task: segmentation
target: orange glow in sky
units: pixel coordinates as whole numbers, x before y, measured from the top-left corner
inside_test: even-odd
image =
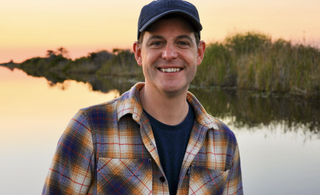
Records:
[[[21,62],[29,58],[39,56],[44,57],[47,50],[56,50],[59,46],[67,49],[71,58],[85,57],[89,53],[105,49],[110,51],[115,48],[131,49],[132,43],[136,40],[137,22],[139,13],[142,6],[150,2],[150,0],[122,0],[116,1],[94,0],[57,0],[53,1],[33,0],[9,0],[1,3],[0,10],[0,63],[11,61]],[[201,0],[188,0],[197,6],[203,26],[202,37],[206,42],[221,41],[231,32],[242,32],[250,30],[255,30],[270,35],[275,39],[280,38],[303,42],[303,39],[312,44],[320,44],[320,0],[234,0],[223,1]]]

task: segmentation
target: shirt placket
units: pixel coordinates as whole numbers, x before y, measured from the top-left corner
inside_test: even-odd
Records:
[[[157,169],[158,170],[153,170],[153,181],[154,185],[158,185],[160,184],[162,186],[157,186],[156,189],[162,189],[161,192],[169,192],[169,188],[166,176],[165,177],[164,171],[161,165],[160,161],[160,157],[159,157],[154,136],[152,130],[149,120],[145,117],[142,117],[139,122],[140,126],[140,131],[143,143],[152,157],[156,165]],[[157,191],[153,191],[153,195],[154,194],[160,193],[160,191],[156,192]],[[145,120],[141,119],[144,118]],[[158,173],[160,172],[161,174]],[[154,181],[157,180],[159,181]]]
[[[181,168],[177,193],[178,195],[187,194],[189,187],[189,185],[187,189],[186,187],[186,183],[188,184],[189,182],[190,172],[193,166],[194,166],[192,163],[197,154],[203,145],[203,144],[205,140],[205,135],[208,129],[208,128],[199,124],[195,121],[194,123],[194,127],[191,134],[191,139],[189,140],[185,156],[184,157],[183,163]]]

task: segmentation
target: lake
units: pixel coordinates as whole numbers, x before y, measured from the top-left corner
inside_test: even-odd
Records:
[[[320,194],[320,101],[311,102],[288,96],[271,94],[255,93],[246,91],[238,92],[231,90],[223,90],[219,88],[199,88],[191,85],[190,90],[198,98],[209,113],[225,122],[235,134],[239,143],[244,190],[245,194],[257,194],[261,195],[280,194],[306,194],[311,195]],[[0,66],[0,120],[1,124],[0,151],[1,155],[0,172],[1,194],[41,194],[42,187],[59,138],[70,120],[79,109],[110,100],[117,97],[132,86],[134,81],[127,79],[105,77],[101,78],[88,77],[87,82],[83,82],[72,80],[56,81],[42,77],[33,77],[18,69],[13,70]]]

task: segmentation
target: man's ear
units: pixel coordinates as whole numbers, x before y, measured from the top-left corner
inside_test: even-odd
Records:
[[[206,45],[204,41],[200,41],[198,48],[198,49],[197,53],[198,51],[197,61],[197,65],[200,65],[203,59],[206,48]]]
[[[138,65],[142,66],[142,59],[141,52],[141,48],[137,41],[135,41],[133,45],[133,49],[135,57],[136,60]]]

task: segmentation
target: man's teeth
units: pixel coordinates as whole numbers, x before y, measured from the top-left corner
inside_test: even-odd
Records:
[[[172,73],[173,72],[177,72],[183,69],[179,68],[167,68],[165,69],[163,68],[159,69],[163,72]]]

